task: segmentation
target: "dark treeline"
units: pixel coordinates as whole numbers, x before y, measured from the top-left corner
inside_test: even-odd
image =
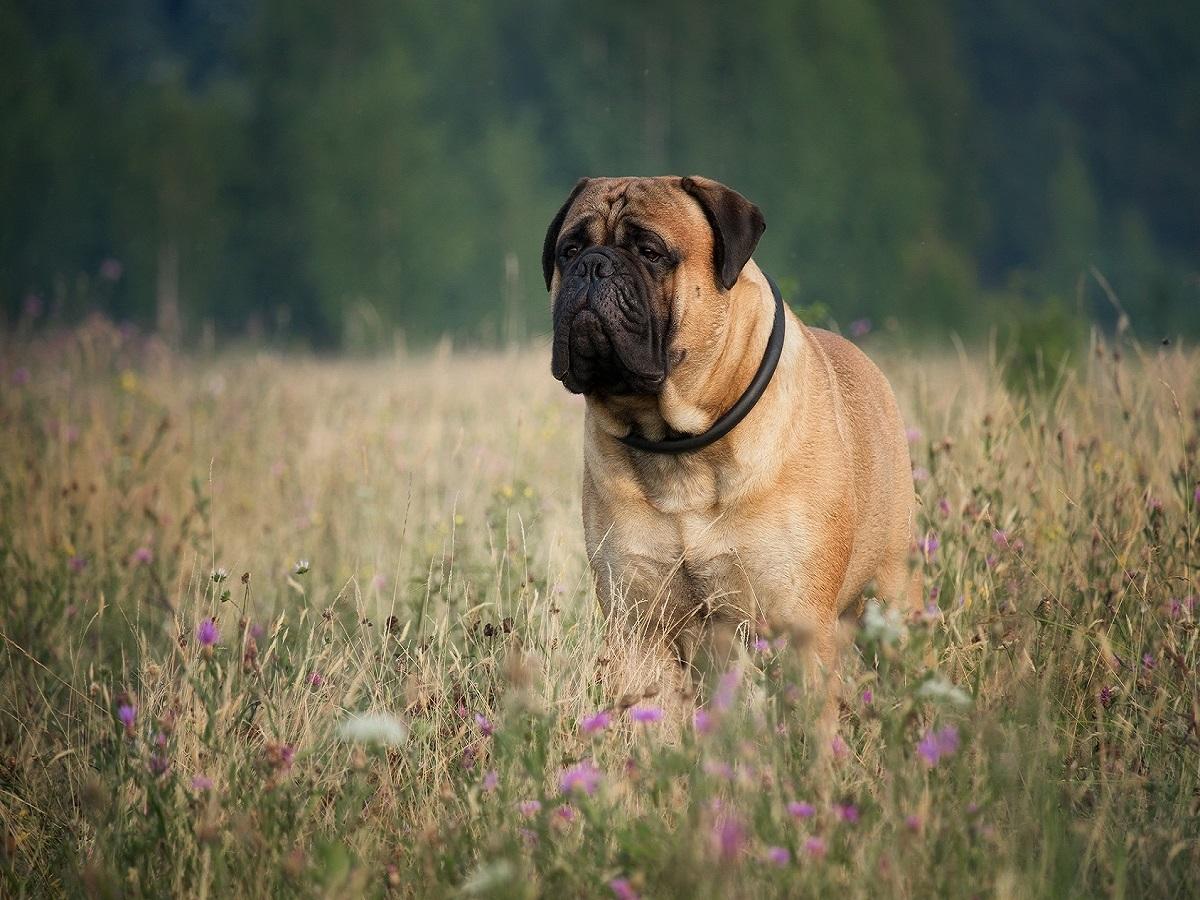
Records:
[[[769,227],[757,256],[801,305],[826,307],[838,320],[894,318],[910,334],[952,328],[970,335],[1017,309],[1114,320],[1107,283],[1143,333],[1200,331],[1200,165],[1200,17],[1190,3],[824,0],[733,5],[680,0],[582,5],[540,0],[466,3],[278,0],[0,0],[0,288],[9,321],[36,313],[70,318],[97,304],[117,318],[186,331],[210,320],[224,333],[249,328],[337,345],[403,330],[418,340],[449,332],[488,341],[545,329],[546,303],[538,262],[542,233],[558,204],[580,174],[704,173],[733,185],[762,205]]]

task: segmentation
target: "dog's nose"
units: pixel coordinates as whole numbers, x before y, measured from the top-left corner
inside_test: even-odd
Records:
[[[575,263],[572,274],[594,281],[611,277],[615,271],[614,262],[609,253],[602,250],[594,250],[582,255]]]

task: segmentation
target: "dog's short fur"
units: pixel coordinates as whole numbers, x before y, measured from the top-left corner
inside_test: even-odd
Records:
[[[690,665],[702,648],[729,647],[737,628],[767,621],[809,635],[820,661],[832,667],[839,615],[858,613],[863,590],[873,582],[879,597],[917,603],[909,560],[913,536],[914,494],[904,426],[888,381],[858,348],[835,334],[806,326],[787,310],[785,347],[773,378],[757,405],[729,435],[696,452],[672,455],[635,450],[617,440],[635,428],[651,439],[703,432],[744,393],[762,359],[774,318],[773,294],[751,255],[765,226],[759,210],[738,193],[706,178],[584,178],[548,228],[543,259],[546,283],[554,299],[553,375],[586,399],[583,499],[584,534],[602,605],[622,604],[638,623],[645,647]]]

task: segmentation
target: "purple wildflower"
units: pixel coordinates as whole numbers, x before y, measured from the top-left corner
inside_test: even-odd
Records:
[[[796,818],[801,819],[811,818],[815,813],[815,809],[811,804],[804,802],[792,801],[787,804],[787,810],[790,815]]]
[[[198,775],[192,778],[191,785],[192,789],[199,792],[205,792],[212,789],[214,783],[211,778],[202,775]]]
[[[196,633],[197,642],[203,647],[210,647],[216,644],[219,639],[219,630],[213,618],[209,618],[202,621],[197,628]]]
[[[1156,666],[1156,662],[1152,654],[1147,652],[1142,655],[1142,665],[1147,670],[1153,670]]]
[[[497,770],[489,770],[484,776],[481,783],[484,792],[489,793],[495,790],[499,783],[499,776]]]
[[[324,683],[324,677],[319,673],[314,671],[309,674],[307,681],[309,685],[314,688],[320,688]]]
[[[585,760],[564,770],[560,778],[560,789],[565,796],[581,790],[588,795],[594,794],[598,787],[602,778],[602,773],[590,760]]]
[[[723,674],[719,681],[718,686],[713,698],[712,707],[719,712],[727,711],[733,704],[740,684],[741,676],[740,668],[735,666]]]
[[[999,547],[1006,550],[1009,547],[1010,541],[1008,533],[1002,529],[995,529],[992,533],[993,542]]]
[[[915,814],[910,814],[905,817],[905,826],[911,831],[916,832],[920,832],[923,824],[921,818]]]
[[[714,718],[707,710],[700,708],[695,711],[693,717],[693,726],[697,734],[704,735],[710,734],[714,726]]]
[[[647,707],[640,706],[630,709],[630,715],[633,721],[645,724],[659,723],[663,718],[663,712],[661,708],[657,707]]]
[[[1114,688],[1105,685],[1098,693],[1098,698],[1103,708],[1107,709],[1112,703],[1115,698],[1116,692]]]
[[[601,710],[593,714],[584,716],[580,721],[580,726],[582,733],[590,735],[605,730],[611,722],[611,713],[605,710]]]
[[[753,643],[752,647],[757,652],[765,652],[771,647],[768,641],[762,638],[758,638]]]
[[[153,561],[153,552],[148,546],[141,546],[135,550],[131,556],[131,560],[134,564],[141,565],[147,565]]]
[[[521,801],[518,805],[518,810],[521,815],[527,818],[534,816],[541,810],[541,802],[535,799]]]
[[[484,737],[491,737],[494,733],[494,726],[484,715],[476,713],[474,717],[475,721]]]
[[[1200,485],[1197,485],[1194,492],[1193,498],[1194,504],[1200,505]]]
[[[934,533],[930,533],[917,541],[917,547],[920,552],[928,558],[933,556],[940,547],[940,541]]]
[[[825,856],[827,849],[826,842],[820,837],[815,835],[810,837],[805,841],[804,848],[808,855],[813,858],[821,858]]]
[[[868,318],[861,318],[851,322],[849,326],[849,331],[852,338],[856,339],[861,338],[869,334],[872,329],[872,321]]]
[[[849,824],[856,824],[860,818],[860,814],[857,806],[852,803],[834,803],[833,808],[835,814],[839,820]]]
[[[940,514],[944,517],[948,517],[951,513],[951,507],[947,499],[943,497],[939,499],[937,506]]]
[[[788,865],[791,861],[791,857],[789,851],[783,847],[774,846],[767,848],[766,855],[767,861],[774,865],[781,867]]]
[[[578,810],[572,805],[568,803],[560,806],[556,808],[554,813],[557,818],[562,821],[568,823],[575,821],[578,815]]]
[[[912,470],[912,477],[914,482],[918,484],[923,483],[930,479],[930,473],[925,467],[919,466],[915,466]]]
[[[614,878],[608,882],[608,886],[618,900],[638,900],[639,896],[630,883],[628,879],[620,877]]]
[[[873,701],[873,693],[871,689],[867,688],[862,693],[861,698],[864,705],[871,705]]]
[[[68,564],[72,573],[77,574],[82,573],[87,566],[88,562],[86,558],[82,556],[77,555],[70,558]]]
[[[922,434],[921,430],[915,427],[908,427],[905,432],[907,443],[914,444],[921,440]]]
[[[129,704],[123,704],[118,707],[117,714],[118,719],[127,732],[132,731],[133,727],[135,723],[137,710],[135,705]]]
[[[737,858],[741,851],[745,840],[745,831],[740,821],[732,816],[726,816],[717,821],[713,830],[713,843],[720,858],[724,860],[732,860]]]
[[[931,769],[938,764],[941,758],[953,755],[959,747],[959,736],[956,726],[949,725],[935,731],[927,730],[917,745],[917,752],[924,760]]]
[[[468,771],[474,768],[476,761],[476,751],[474,747],[468,745],[464,750],[460,758],[460,764],[463,769]]]
[[[149,758],[148,765],[150,772],[157,777],[161,777],[168,772],[170,765],[169,761],[165,756],[158,754],[152,754]]]
[[[849,748],[845,741],[839,734],[835,734],[831,740],[830,744],[830,748],[834,758],[840,760],[846,758],[849,753]]]

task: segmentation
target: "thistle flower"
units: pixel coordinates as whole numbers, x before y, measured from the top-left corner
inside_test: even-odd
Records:
[[[1116,695],[1116,689],[1105,685],[1098,693],[1098,698],[1103,708],[1107,709],[1112,703]]]
[[[657,707],[648,707],[641,706],[630,709],[630,715],[633,721],[645,724],[659,723],[663,718],[663,712],[661,708]]]
[[[833,810],[836,816],[839,820],[848,824],[856,824],[860,818],[860,814],[857,806],[852,803],[847,802],[845,803],[834,803]]]
[[[198,792],[205,792],[213,788],[213,783],[212,779],[202,775],[198,775],[193,777],[191,784],[192,789]]]
[[[154,776],[159,777],[163,776],[169,771],[170,763],[167,757],[159,754],[153,754],[149,757],[148,764],[149,770]]]
[[[905,432],[907,443],[914,444],[921,440],[922,434],[921,430],[915,427],[908,427]]]
[[[923,483],[930,478],[930,474],[928,470],[921,466],[915,466],[912,470],[912,477],[914,482],[918,484]]]
[[[566,796],[580,791],[591,796],[597,790],[602,779],[602,773],[590,760],[585,760],[564,770],[560,777],[560,790]]]
[[[758,638],[753,642],[752,647],[756,652],[765,652],[770,649],[770,645],[768,641],[762,638]]]
[[[873,693],[871,689],[867,688],[862,693],[861,698],[864,705],[871,705],[873,701]]]
[[[872,321],[868,318],[860,318],[851,322],[849,326],[849,332],[852,338],[856,339],[861,338],[869,334],[872,329]]]
[[[937,506],[940,514],[944,517],[948,517],[951,512],[951,507],[947,499],[943,497],[939,499]]]
[[[219,630],[213,618],[209,618],[202,621],[198,626],[196,632],[196,640],[200,646],[206,648],[211,647],[217,643],[219,639]]]
[[[611,722],[611,715],[607,710],[602,710],[590,715],[585,715],[580,721],[580,728],[583,733],[590,735],[605,730]]]
[[[573,822],[578,816],[578,810],[572,805],[568,803],[559,806],[555,809],[554,814],[561,821],[567,823]]]
[[[911,831],[916,832],[920,832],[923,826],[923,822],[919,816],[915,814],[910,814],[905,817],[905,826]]]
[[[132,733],[136,718],[137,709],[135,705],[127,703],[119,706],[117,712],[117,717],[127,733]]]
[[[940,547],[940,541],[936,535],[931,532],[917,541],[917,549],[927,558],[931,558]]]
[[[959,747],[959,736],[957,728],[951,724],[935,731],[927,730],[917,745],[917,752],[924,760],[927,766],[931,768],[935,767],[941,758],[953,755]]]
[[[842,737],[836,733],[831,740],[830,744],[830,748],[834,758],[840,760],[845,758],[849,753],[849,748]]]
[[[138,565],[149,565],[153,560],[153,552],[148,546],[141,546],[134,551],[130,558],[132,563]]]
[[[313,688],[319,688],[323,685],[325,680],[321,674],[313,670],[309,675],[307,680],[309,685]]]
[[[537,814],[542,809],[540,801],[532,799],[521,801],[518,805],[518,810],[522,816],[528,818]]]
[[[1006,550],[1010,545],[1010,540],[1007,531],[1000,529],[995,529],[992,533],[993,542],[999,547]]]
[[[813,835],[807,838],[804,844],[804,849],[809,856],[816,859],[822,858],[826,855],[827,849],[826,842],[821,837]]]
[[[499,781],[499,776],[497,770],[489,770],[484,776],[481,783],[481,787],[485,793],[490,793],[498,787]]]
[[[791,801],[787,805],[787,810],[789,814],[795,818],[802,819],[807,819],[812,817],[815,813],[815,808],[810,804],[806,802]]]
[[[639,900],[639,896],[630,883],[628,879],[624,878],[614,878],[608,882],[608,886],[618,900]]]
[[[298,576],[303,575],[310,571],[310,562],[306,559],[301,559],[296,562],[293,569],[293,573]]]
[[[696,733],[703,736],[709,734],[713,729],[715,723],[712,715],[707,710],[700,708],[695,711],[693,715],[693,726]]]
[[[494,725],[482,714],[476,713],[474,717],[477,726],[484,737],[491,737],[494,733]]]
[[[766,849],[766,857],[767,861],[774,865],[781,867],[788,865],[791,861],[791,857],[789,851],[783,847],[773,846]]]
[[[725,712],[731,707],[735,699],[740,683],[742,673],[739,667],[735,666],[723,673],[719,680],[717,689],[714,695],[712,703],[713,709],[719,712]]]
[[[1147,652],[1142,655],[1142,664],[1144,669],[1148,670],[1153,670],[1156,666],[1156,662],[1152,654]]]
[[[723,816],[715,823],[712,836],[714,847],[718,855],[722,860],[729,861],[736,859],[742,850],[745,840],[745,829],[739,820],[735,816]]]

